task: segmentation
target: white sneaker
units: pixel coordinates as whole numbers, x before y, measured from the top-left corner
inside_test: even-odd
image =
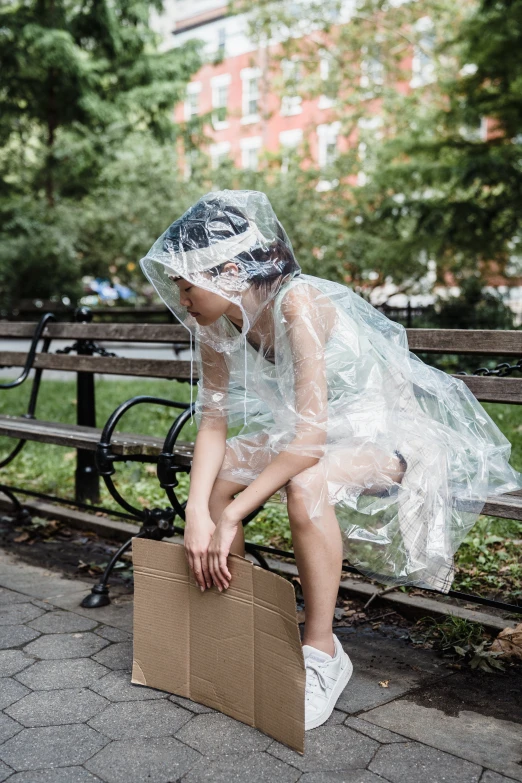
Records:
[[[353,670],[352,662],[336,636],[333,634],[335,649],[334,657],[309,645],[302,645],[306,675],[305,704],[305,730],[313,729],[324,723],[330,716],[339,697],[351,677]]]

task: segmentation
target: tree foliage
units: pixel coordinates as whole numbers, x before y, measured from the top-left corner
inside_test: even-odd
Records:
[[[252,32],[270,52],[270,67],[275,73],[282,59],[296,61],[293,83],[277,77],[275,81],[283,94],[299,94],[304,98],[326,95],[330,100],[329,121],[338,121],[345,149],[322,173],[331,186],[320,201],[326,208],[321,215],[336,223],[338,261],[347,280],[367,288],[391,279],[405,291],[414,292],[434,261],[438,283],[446,281],[449,272],[458,280],[490,266],[497,272],[514,275],[520,267],[522,133],[520,91],[522,84],[522,0],[486,0],[458,3],[453,0],[419,0],[415,3],[386,0],[356,0],[347,19],[339,15],[346,4],[340,0],[302,1],[232,0],[235,11],[249,11]]]
[[[180,49],[158,52],[156,35],[149,27],[150,8],[161,8],[161,0],[17,0],[12,0],[0,6],[0,68],[3,74],[0,95],[0,217],[2,225],[0,237],[0,282],[4,307],[22,295],[77,294],[84,260],[81,247],[90,243],[85,234],[84,200],[98,194],[108,168],[121,157],[122,148],[127,147],[127,164],[131,169],[136,163],[129,154],[128,138],[136,139],[135,154],[140,155],[139,135],[143,136],[143,146],[172,147],[177,136],[189,130],[174,126],[171,107],[183,97],[186,83],[200,64],[200,44],[193,40]]]

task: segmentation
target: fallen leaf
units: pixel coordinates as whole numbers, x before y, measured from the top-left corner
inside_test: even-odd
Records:
[[[30,536],[28,532],[25,532],[13,539],[14,542],[19,543],[26,541]]]
[[[384,680],[379,682],[379,686],[383,688],[388,688],[389,686],[389,680]]]
[[[491,651],[501,653],[502,657],[511,658],[517,658],[522,659],[522,623],[513,628],[509,627],[501,631],[491,646]]]

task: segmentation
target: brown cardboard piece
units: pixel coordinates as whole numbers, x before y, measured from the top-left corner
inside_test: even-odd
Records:
[[[182,696],[215,709],[256,728],[299,752],[304,753],[304,704],[305,670],[296,612],[295,594],[291,583],[237,555],[228,555],[228,566],[232,577],[229,588],[221,593],[214,587],[201,591],[189,569],[183,545],[134,537],[132,545],[132,556],[134,568],[134,627],[132,683],[148,686]]]

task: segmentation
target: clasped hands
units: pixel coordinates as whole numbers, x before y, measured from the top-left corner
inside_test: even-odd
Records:
[[[215,525],[207,511],[198,511],[187,512],[184,536],[184,546],[189,565],[199,586],[202,591],[215,585],[220,592],[229,586],[231,579],[231,575],[227,565],[227,559],[232,544],[242,520],[225,510]]]

